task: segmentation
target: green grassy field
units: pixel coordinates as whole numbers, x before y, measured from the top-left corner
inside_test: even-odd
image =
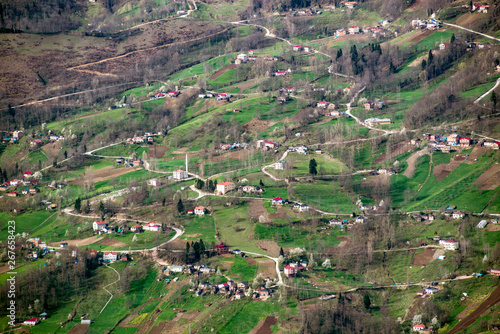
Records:
[[[315,208],[329,212],[336,212],[349,213],[355,211],[355,199],[353,196],[342,190],[337,182],[333,182],[317,180],[313,183],[293,183],[295,196],[299,200]]]

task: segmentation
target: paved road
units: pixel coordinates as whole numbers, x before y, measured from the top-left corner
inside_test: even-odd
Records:
[[[479,97],[474,101],[475,104],[479,103],[482,99],[488,95],[500,85],[500,79],[499,77],[496,81],[495,85],[489,90],[485,93]]]
[[[444,25],[450,26],[467,31],[473,33],[477,34],[482,36],[496,41],[500,41],[500,39],[496,38],[492,36],[481,33],[464,27],[457,25],[448,23],[440,22]]]

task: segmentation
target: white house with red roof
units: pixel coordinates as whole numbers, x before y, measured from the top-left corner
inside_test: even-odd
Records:
[[[206,208],[202,206],[196,206],[194,210],[194,214],[201,216],[201,215],[205,215],[206,211]]]
[[[280,197],[276,197],[272,199],[272,205],[283,205],[284,203],[284,199]]]
[[[178,91],[170,91],[167,93],[169,97],[178,97],[180,94],[180,92]]]
[[[296,45],[292,47],[293,51],[302,51],[302,46],[300,45]]]
[[[284,267],[284,273],[286,277],[292,277],[296,276],[296,275],[298,271],[298,267],[296,267],[288,265],[289,266]]]
[[[349,34],[358,34],[360,32],[360,28],[356,26],[352,26],[348,27],[348,30]]]
[[[304,46],[303,48],[304,52],[312,52],[312,47],[308,46]]]
[[[104,252],[103,256],[103,260],[105,261],[114,262],[117,260],[117,252],[109,251],[108,252]]]
[[[315,105],[319,108],[326,108],[328,107],[330,103],[326,101],[323,101],[319,102]]]
[[[426,326],[423,324],[418,324],[413,326],[413,331],[418,331],[418,332],[422,331],[426,329]]]
[[[40,320],[37,318],[32,318],[28,320],[25,320],[23,323],[23,325],[31,326],[34,326],[40,323]]]
[[[234,190],[236,188],[235,183],[231,182],[223,182],[221,183],[217,183],[216,192],[223,195],[230,191]]]
[[[287,72],[288,71],[282,70],[277,71],[275,72],[275,76],[286,76]]]
[[[156,232],[160,231],[162,225],[152,222],[144,225],[143,226],[143,230],[147,231],[151,231]]]
[[[465,216],[465,212],[461,211],[455,211],[457,212],[453,212],[452,217],[454,219],[463,219]]]
[[[104,221],[94,221],[93,224],[93,230],[96,231],[101,231],[105,229],[107,227],[108,223]]]
[[[24,172],[24,177],[27,178],[31,178],[32,176],[32,172],[26,171],[28,172]]]
[[[343,29],[340,29],[336,30],[335,35],[336,37],[345,36],[346,34],[346,30],[342,28]]]
[[[185,179],[189,177],[188,172],[183,170],[175,170],[173,173],[173,178],[176,179],[180,180]]]

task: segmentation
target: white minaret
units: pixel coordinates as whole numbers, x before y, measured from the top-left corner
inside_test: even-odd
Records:
[[[185,162],[186,166],[186,173],[188,173],[188,156],[186,153],[186,164]]]

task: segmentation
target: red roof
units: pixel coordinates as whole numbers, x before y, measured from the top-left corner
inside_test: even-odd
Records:
[[[40,320],[37,318],[32,318],[26,321],[33,322],[37,322]]]
[[[235,184],[232,182],[222,182],[220,183],[216,184],[218,185],[226,185]]]
[[[103,254],[107,255],[112,254],[110,255],[115,255],[118,253],[116,252],[106,252]]]
[[[293,47],[297,47],[301,48],[303,46],[297,45]]]
[[[453,239],[448,239],[443,242],[452,243],[456,243],[457,241]]]
[[[282,201],[284,200],[280,197],[277,197],[272,200],[274,201]]]
[[[24,172],[24,175],[31,175],[32,173],[28,171],[29,172]]]
[[[293,269],[296,268],[289,265],[284,268],[285,269]]]
[[[215,247],[217,248],[222,248],[229,247],[223,244],[220,244]]]
[[[180,92],[176,91],[170,91],[167,93],[172,94],[176,94]]]
[[[325,101],[321,101],[321,102],[316,103],[318,104],[329,104],[329,102]]]
[[[275,73],[286,73],[286,71],[284,70],[280,70]]]
[[[96,221],[95,223],[99,225],[101,225],[108,224],[104,221]]]
[[[351,26],[348,28],[358,28],[355,26]]]

